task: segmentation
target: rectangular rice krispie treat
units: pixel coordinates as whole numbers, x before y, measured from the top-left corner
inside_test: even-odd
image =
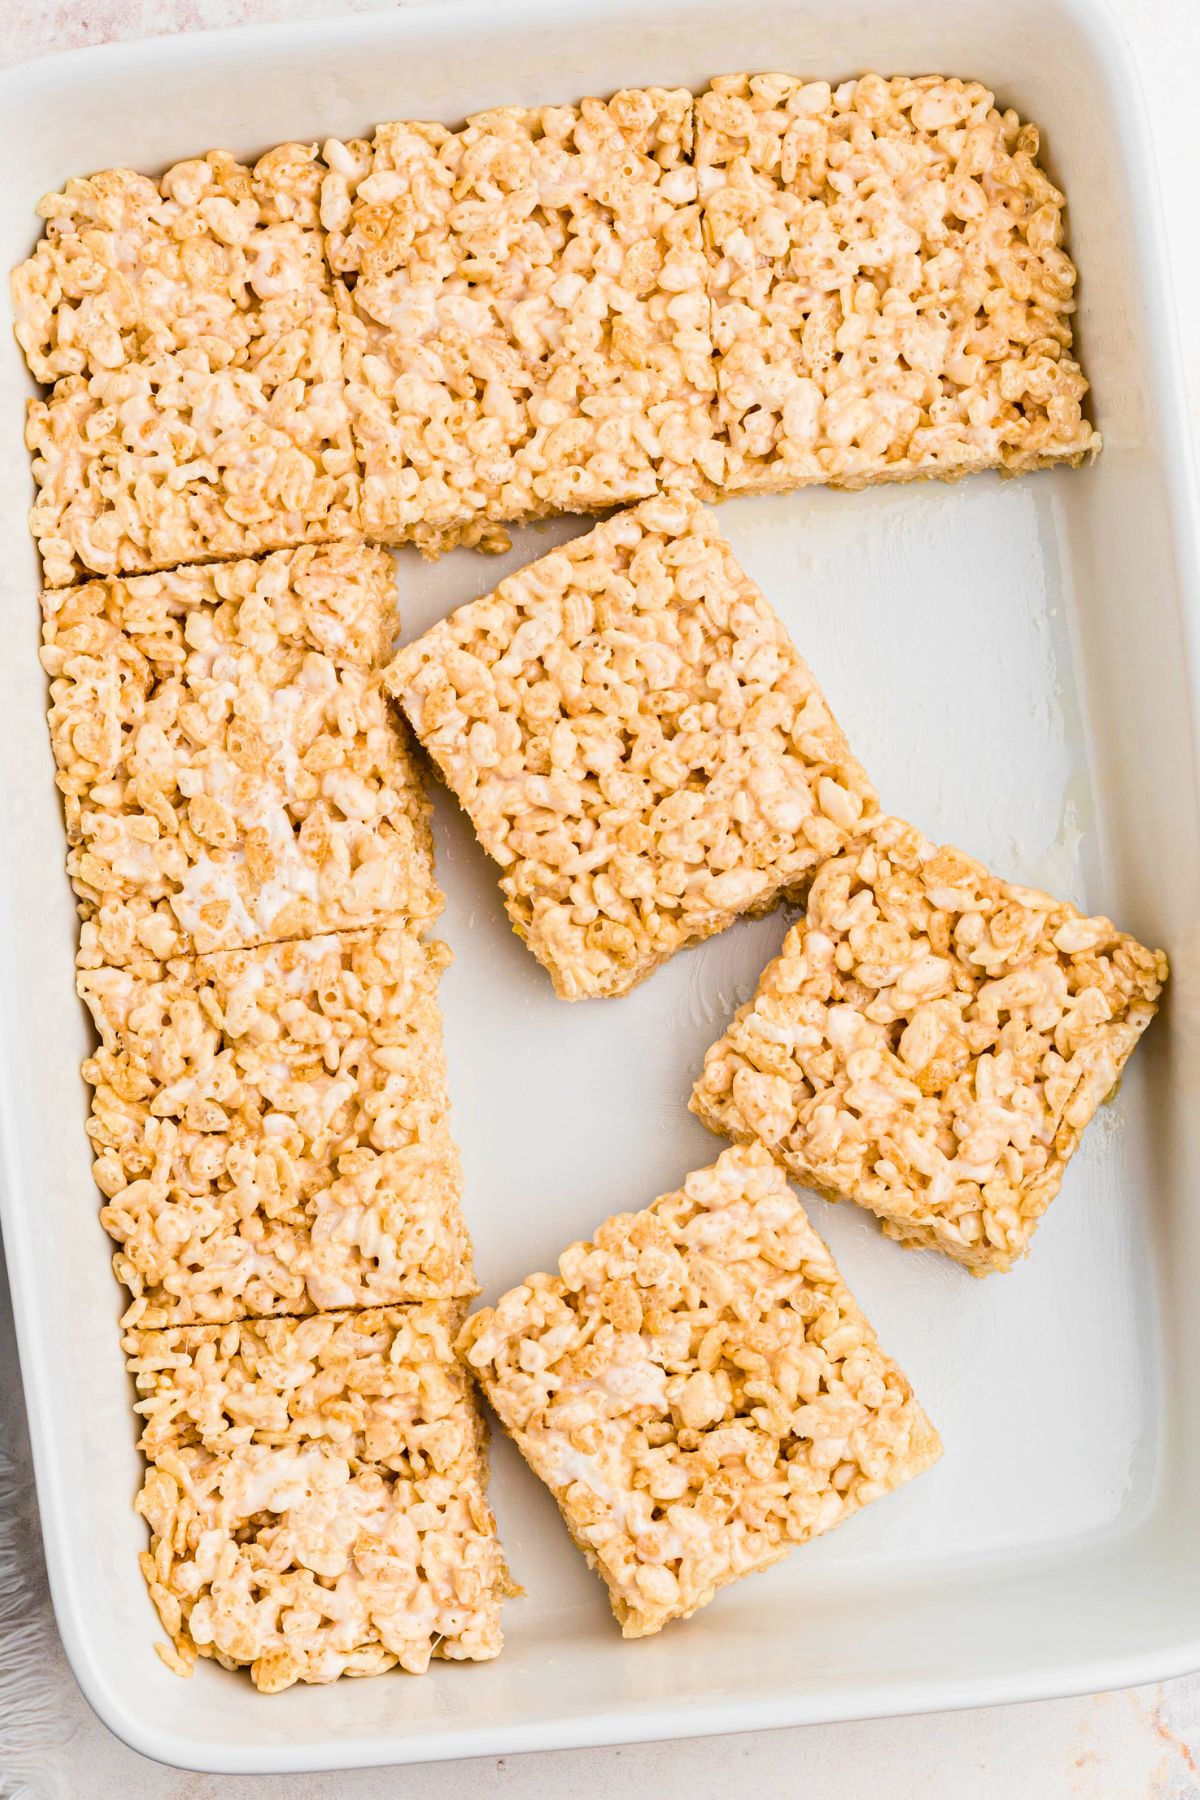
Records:
[[[146,1328],[474,1293],[470,1246],[459,1206],[461,1175],[452,1139],[437,985],[449,952],[400,926],[168,962],[81,972],[78,985],[102,1040],[82,1071],[94,1091],[89,1127],[105,1227],[121,1247],[113,1266],[134,1297],[127,1319]]]
[[[458,1345],[532,1470],[550,1487],[577,1544],[608,1586],[611,1604],[626,1637],[644,1636],[706,1604],[721,1586],[765,1567],[927,1468],[940,1454],[940,1442],[897,1366],[886,1356],[780,1171],[760,1148],[730,1150],[644,1211],[617,1215],[561,1255],[558,1275],[536,1274],[467,1321]]]
[[[1071,351],[1076,271],[1063,246],[1063,197],[1038,165],[1039,133],[975,82],[869,75],[837,85],[780,74],[720,76],[696,103],[696,160],[710,269],[721,427],[729,445],[724,490],[782,491],[813,482],[850,486],[917,476],[952,477],[979,467],[1021,471],[1054,461],[1081,462],[1101,441],[1080,410],[1087,384]]]
[[[349,393],[364,470],[364,529],[377,541],[437,547],[446,534],[553,512],[601,510],[680,484],[696,489],[720,472],[705,258],[691,157],[693,101],[687,90],[647,89],[555,108],[502,107],[474,116],[460,132],[420,122],[381,125],[372,142],[328,143],[322,201],[330,262],[349,285],[345,323]]]
[[[851,1199],[879,1215],[885,1232],[905,1245],[940,1248],[979,1275],[1008,1268],[1024,1253],[1096,1108],[1113,1092],[1127,1059],[1155,1012],[1168,971],[1165,955],[1043,893],[1003,881],[955,848],[937,846],[899,819],[884,819],[865,842],[825,864],[812,885],[807,910],[722,1038],[709,1050],[690,1107],[711,1130],[741,1142],[764,1145],[796,1179],[834,1200]]]
[[[384,676],[502,874],[501,886],[514,928],[549,971],[559,994],[568,999],[624,993],[677,950],[725,928],[739,914],[766,911],[783,892],[803,887],[821,859],[844,847],[875,809],[875,796],[812,675],[760,591],[740,570],[710,511],[684,496],[664,495],[607,521],[504,581],[494,593],[461,608],[400,652]]]
[[[67,867],[84,913],[82,960],[111,962],[236,947],[364,924],[398,914],[424,924],[439,910],[426,799],[396,718],[373,667],[394,622],[393,572],[387,552],[342,544],[122,580],[96,581],[44,595],[44,664],[51,678],[50,726],[70,845]]]
[[[142,1557],[143,1571],[171,1644],[158,1646],[169,1667],[189,1674],[197,1656],[213,1657],[228,1669],[247,1667],[262,1691],[399,1668],[421,1674],[433,1659],[488,1660],[501,1650],[500,1601],[512,1591],[487,1499],[483,1424],[450,1345],[461,1310],[442,1304],[157,1332],[131,1331],[124,1340],[144,1422],[141,1446],[152,1464],[136,1505],[151,1527],[151,1547]]]
[[[26,431],[40,493],[30,518],[50,588],[92,572],[108,575],[151,570],[353,535],[358,523],[358,472],[345,393],[340,331],[332,281],[324,260],[317,208],[321,169],[312,147],[281,145],[248,169],[221,150],[174,166],[157,182],[123,168],[72,181],[40,203],[47,234],[10,280],[17,335],[33,373],[50,391],[30,404]]]

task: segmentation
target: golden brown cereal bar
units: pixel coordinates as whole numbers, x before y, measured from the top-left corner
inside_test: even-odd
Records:
[[[821,859],[846,845],[875,807],[875,797],[810,672],[760,591],[740,570],[710,511],[681,496],[663,496],[611,519],[502,582],[495,592],[456,611],[398,654],[384,677],[501,872],[509,917],[565,998],[621,994],[680,948],[725,928],[739,914],[765,911],[785,891],[803,887]]]
[[[558,1275],[536,1274],[467,1321],[458,1343],[503,1424],[536,1474],[550,1487],[576,1542],[605,1582],[625,1637],[646,1635],[706,1604],[721,1586],[766,1566],[928,1467],[940,1453],[938,1438],[896,1365],[885,1355],[782,1174],[764,1150],[738,1147],[641,1212],[618,1214],[560,1256]]]
[[[40,492],[30,522],[43,554],[46,586],[62,586],[89,572],[114,575],[351,536],[358,527],[359,476],[346,398],[336,303],[318,226],[319,165],[311,148],[284,144],[247,169],[223,151],[176,165],[157,182],[122,168],[75,180],[40,203],[48,231],[32,256],[14,271],[11,286],[17,334],[35,377],[53,386],[29,407],[27,435]]]
[[[138,1446],[149,1459],[193,1445],[214,1454],[249,1442],[277,1447],[312,1442],[329,1446],[355,1467],[376,1464],[392,1472],[478,1473],[486,1433],[468,1381],[453,1354],[453,1341],[467,1310],[463,1301],[434,1301],[418,1304],[312,1315],[125,1332],[123,1344],[139,1396],[136,1409],[144,1425]]]
[[[1099,449],[1099,436],[1080,411],[1087,384],[1071,352],[1076,272],[1063,246],[1063,197],[1038,165],[1039,135],[976,82],[868,75],[838,85],[781,74],[719,76],[696,103],[696,162],[709,263],[721,430],[728,457],[719,485],[726,491],[782,491],[815,482],[847,486],[996,467],[1015,472],[1055,461],[1079,462]]]
[[[44,664],[51,677],[50,725],[70,844],[68,871],[84,904],[83,961],[108,962],[241,946],[359,925],[397,914],[424,924],[439,910],[426,799],[391,710],[372,667],[394,621],[393,571],[385,551],[340,545],[121,580],[97,581],[44,595]]]
[[[691,1108],[717,1134],[765,1146],[796,1179],[834,1199],[852,1199],[878,1214],[888,1235],[908,1245],[941,1248],[977,1274],[1006,1269],[1025,1252],[1092,1115],[1115,1087],[1127,1059],[1154,1013],[1168,971],[1165,955],[1043,893],[1000,880],[958,850],[936,846],[900,819],[879,821],[866,843],[827,862],[813,883],[806,911],[725,1034],[708,1052]]]
[[[422,1674],[433,1657],[481,1661],[501,1649],[499,1602],[511,1589],[487,1500],[483,1423],[450,1348],[459,1308],[428,1305],[127,1335],[125,1342],[145,1424],[142,1445],[152,1464],[137,1503],[152,1531],[142,1568],[171,1643],[160,1652],[182,1674],[200,1654],[249,1671],[262,1691],[399,1668]]]
[[[520,520],[563,511],[598,511],[677,486],[701,488],[722,464],[713,438],[715,385],[704,252],[691,156],[693,101],[686,90],[646,89],[535,110],[504,106],[473,116],[458,133],[431,124],[383,124],[370,143],[327,143],[322,205],[332,266],[348,283],[344,315],[350,402],[364,466],[363,528],[378,541],[440,547],[448,533],[478,531],[482,521]]]
[[[127,1321],[146,1328],[474,1293],[470,1246],[459,1208],[461,1176],[449,1125],[437,981],[449,957],[441,944],[423,945],[403,926],[168,962],[80,972],[79,986],[102,1038],[83,1073],[95,1091],[89,1125],[98,1183],[106,1199],[101,1221],[120,1246],[114,1267],[133,1295]]]

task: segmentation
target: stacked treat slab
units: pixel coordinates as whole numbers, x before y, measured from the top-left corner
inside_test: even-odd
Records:
[[[494,108],[455,130],[421,121],[381,124],[370,140],[280,146],[249,168],[222,151],[176,165],[157,181],[121,169],[77,179],[41,203],[48,233],[12,279],[17,334],[45,396],[31,403],[27,431],[40,493],[31,518],[49,585],[362,535],[378,544],[500,543],[504,522],[632,504],[659,492],[720,495],[1078,462],[1100,446],[1080,407],[1087,385],[1071,352],[1075,270],[1063,247],[1063,198],[1038,166],[1038,134],[976,83],[868,75],[836,86],[783,75],[720,76],[704,94],[654,88],[568,105]]]
[[[475,1284],[449,1113],[437,988],[449,952],[422,935],[439,910],[426,798],[381,686],[378,662],[395,631],[393,570],[386,552],[348,544],[47,591],[43,658],[51,679],[51,732],[66,808],[71,876],[83,918],[78,984],[100,1037],[83,1073],[94,1091],[89,1128],[117,1275],[130,1292],[125,1343],[142,1394],[149,1473],[138,1503],[153,1531],[145,1572],[171,1640],[163,1655],[182,1672],[201,1654],[249,1669],[263,1690],[399,1666],[420,1673],[432,1656],[482,1658],[499,1650],[498,1604],[507,1584],[487,1505],[482,1424],[449,1347]]]
[[[567,999],[623,993],[678,949],[804,889],[821,859],[843,848],[877,804],[814,677],[759,590],[740,570],[710,511],[684,496],[662,496],[617,516],[501,583],[494,593],[461,608],[400,652],[383,677],[503,873],[501,884],[511,921]]]

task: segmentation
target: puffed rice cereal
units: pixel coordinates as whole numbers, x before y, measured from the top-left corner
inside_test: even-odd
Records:
[[[377,1465],[393,1473],[475,1473],[486,1442],[483,1422],[452,1344],[467,1310],[463,1302],[434,1301],[411,1305],[207,1325],[126,1331],[122,1341],[139,1396],[135,1408],[144,1425],[138,1447],[149,1458],[197,1444],[213,1454],[252,1443],[276,1447],[316,1441],[333,1449],[354,1467]]]
[[[844,486],[997,467],[1013,473],[1056,461],[1079,462],[1099,450],[1100,438],[1081,412],[1087,382],[1071,352],[1076,271],[1064,247],[1063,198],[1038,164],[1039,133],[975,82],[871,75],[837,84],[779,74],[719,76],[696,103],[696,160],[709,264],[721,426],[729,448],[723,490],[782,491],[816,481]]]
[[[450,1348],[458,1309],[431,1305],[157,1332],[133,1331],[124,1339],[145,1425],[141,1444],[152,1464],[137,1503],[152,1532],[142,1568],[171,1643],[161,1650],[170,1667],[189,1674],[197,1656],[211,1656],[227,1668],[247,1667],[264,1692],[395,1668],[422,1674],[432,1658],[491,1659],[501,1648],[499,1604],[511,1587],[487,1500],[483,1423]]]
[[[89,964],[236,947],[358,925],[397,914],[427,923],[441,906],[434,878],[427,801],[372,662],[391,631],[394,577],[386,552],[341,545],[122,580],[96,581],[44,594],[44,665],[51,678],[50,726],[69,838],[68,871],[83,905],[82,961]]]
[[[358,527],[358,468],[346,398],[338,313],[318,222],[319,163],[311,146],[276,147],[250,170],[220,150],[174,166],[157,182],[122,168],[75,180],[39,204],[48,232],[10,280],[17,335],[34,375],[51,390],[30,403],[26,435],[40,492],[30,518],[49,588],[65,585],[88,571],[110,576],[354,535]]]
[[[1154,1014],[1168,971],[1165,956],[1047,894],[1000,880],[956,849],[936,846],[900,819],[879,822],[866,843],[827,862],[813,882],[807,909],[724,1036],[709,1050],[690,1107],[717,1134],[765,1146],[796,1179],[834,1199],[851,1199],[877,1213],[888,1236],[908,1246],[940,1248],[978,1275],[1009,1268],[1026,1250],[1089,1120],[1117,1085],[1124,1064]]]
[[[549,971],[559,994],[568,999],[623,993],[680,948],[723,929],[739,914],[766,911],[783,892],[803,887],[821,859],[844,847],[875,809],[875,797],[808,668],[760,592],[740,570],[711,513],[685,496],[663,496],[616,516],[502,582],[494,593],[463,607],[400,652],[383,677],[502,872],[501,885],[513,927]]]
[[[475,116],[459,132],[421,122],[382,125],[371,142],[327,143],[321,205],[331,266],[348,284],[344,317],[350,402],[364,466],[364,529],[376,541],[443,547],[448,533],[555,512],[604,510],[680,484],[696,489],[721,471],[705,262],[692,157],[693,96],[684,90],[648,89],[533,110],[504,106]]]
[[[94,1093],[89,1123],[104,1226],[120,1246],[113,1265],[133,1297],[127,1321],[147,1328],[474,1293],[470,1245],[459,1209],[460,1169],[450,1131],[437,982],[450,957],[442,944],[423,945],[403,926],[160,963],[80,972],[79,987],[102,1040],[82,1070]]]
[[[626,1637],[644,1636],[706,1604],[721,1586],[766,1566],[930,1466],[941,1452],[938,1437],[843,1283],[832,1258],[765,1150],[733,1149],[642,1212],[619,1214],[561,1255],[558,1275],[536,1274],[467,1321],[458,1345],[532,1470],[549,1486],[580,1549],[608,1586],[612,1607]]]

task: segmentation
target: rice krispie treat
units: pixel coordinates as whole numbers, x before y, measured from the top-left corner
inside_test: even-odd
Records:
[[[479,1474],[486,1436],[470,1385],[452,1349],[466,1309],[462,1302],[443,1301],[356,1311],[126,1332],[122,1341],[139,1397],[135,1407],[144,1424],[139,1447],[150,1460],[195,1445],[214,1455],[253,1443],[272,1447],[319,1442],[343,1456],[353,1468],[376,1465],[390,1472],[470,1476]]]
[[[113,1266],[134,1297],[128,1320],[147,1328],[256,1315],[289,1314],[475,1292],[469,1242],[459,1208],[461,1175],[450,1131],[437,982],[449,953],[399,927],[167,962],[81,972],[78,986],[100,1032],[101,1044],[82,1070],[94,1093],[89,1124],[105,1227],[121,1247]]]
[[[956,80],[864,77],[837,85],[779,74],[720,76],[696,103],[696,159],[710,268],[721,426],[730,446],[721,485],[727,490],[781,491],[816,481],[845,485],[997,467],[1016,472],[1061,459],[1075,464],[1099,448],[1099,436],[1080,412],[1087,385],[1071,352],[1076,271],[1063,246],[1063,197],[1038,165],[1038,129],[997,108],[986,88]]]
[[[292,1193],[303,1198],[328,1182],[340,1155],[366,1145],[383,1152],[428,1139],[449,1110],[437,984],[451,957],[444,943],[423,944],[403,925],[160,963],[80,971],[77,984],[101,1038],[84,1071],[96,1093],[90,1127],[100,1158],[101,1185],[108,1194],[155,1170],[182,1188],[232,1182],[241,1155],[269,1151]]]
[[[767,1566],[931,1465],[941,1452],[938,1438],[897,1366],[885,1354],[781,1173],[762,1149],[739,1147],[642,1212],[617,1215],[561,1255],[558,1275],[536,1274],[467,1321],[458,1344],[527,1462],[552,1491],[575,1541],[605,1581],[625,1637],[643,1636],[703,1606],[726,1583]]]
[[[334,546],[122,580],[96,581],[44,595],[44,664],[51,678],[50,726],[69,838],[68,872],[84,905],[83,960],[114,962],[241,946],[363,924],[396,914],[424,924],[438,911],[427,803],[373,663],[393,621],[393,575],[387,553],[358,546]]]
[[[651,495],[661,485],[699,487],[723,465],[713,434],[715,385],[703,245],[691,157],[693,101],[686,90],[647,89],[555,108],[499,108],[474,116],[458,133],[431,124],[384,124],[370,143],[328,143],[322,201],[330,261],[347,282],[345,329],[350,400],[363,464],[365,529],[375,540],[439,547],[449,533],[561,511],[600,510]]]
[[[84,573],[121,574],[347,536],[357,529],[358,473],[344,388],[340,329],[318,221],[319,163],[310,147],[284,144],[247,169],[223,151],[178,164],[156,182],[123,168],[72,181],[40,203],[47,234],[10,280],[17,335],[34,375],[51,388],[29,407],[27,436],[40,493],[30,517],[49,587],[65,585]]]
[[[148,1174],[123,1186],[100,1212],[105,1229],[121,1246],[113,1261],[114,1272],[133,1296],[122,1323],[149,1329],[186,1322],[225,1322],[244,1316],[301,1315],[321,1311],[476,1293],[469,1238],[460,1212],[461,1172],[457,1151],[444,1120],[423,1140],[383,1153],[364,1147],[343,1155],[326,1186],[304,1201],[291,1189],[283,1162],[268,1142],[257,1157],[244,1153],[235,1171],[238,1186],[212,1186],[202,1194]]]
[[[874,795],[806,665],[761,593],[740,570],[711,513],[684,496],[663,496],[611,519],[502,582],[494,593],[463,607],[400,652],[384,676],[502,874],[501,886],[514,928],[548,969],[559,994],[568,999],[623,993],[681,947],[721,930],[740,914],[766,911],[783,891],[803,887],[820,860],[845,846],[876,807]]]
[[[1133,1047],[1154,1014],[1167,971],[1167,957],[1047,894],[1000,880],[958,850],[936,846],[901,820],[885,819],[865,843],[826,863],[812,885],[807,910],[727,1031],[708,1053],[690,1107],[715,1133],[765,1146],[796,1179],[834,1199],[852,1199],[878,1214],[888,1235],[909,1246],[939,1247],[980,1275],[1008,1268],[1024,1254],[1091,1117],[1115,1087]]]
[[[153,1534],[142,1567],[171,1644],[158,1646],[169,1667],[189,1674],[198,1654],[249,1672],[261,1691],[399,1668],[422,1674],[433,1657],[483,1661],[501,1650],[499,1603],[511,1588],[487,1500],[483,1424],[450,1348],[457,1308],[421,1306],[163,1332],[131,1332],[125,1341],[145,1426],[141,1444],[152,1464],[137,1503]]]

